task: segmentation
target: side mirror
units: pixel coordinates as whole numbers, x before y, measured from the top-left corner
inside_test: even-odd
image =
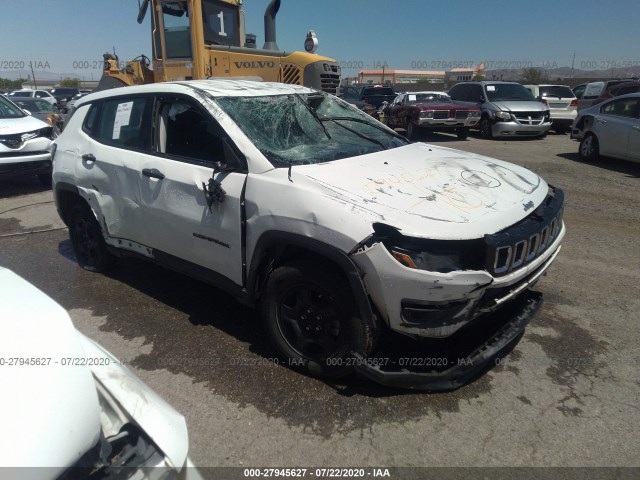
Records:
[[[226,171],[228,169],[228,165],[227,164],[220,161],[218,161],[214,163],[214,167],[213,172],[214,174]]]
[[[27,115],[32,116],[32,114],[29,110],[23,109],[23,110]]]

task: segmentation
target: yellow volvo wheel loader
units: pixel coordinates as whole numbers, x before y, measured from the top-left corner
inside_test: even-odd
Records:
[[[256,36],[245,32],[245,16],[242,6],[243,0],[141,0],[137,23],[142,23],[151,5],[152,60],[143,55],[121,65],[116,54],[105,54],[103,75],[96,90],[166,81],[227,77],[232,78],[252,78],[284,83],[303,85],[335,94],[340,82],[340,68],[333,59],[316,55],[317,39],[313,31],[308,32],[305,44],[305,52],[286,52],[279,49],[276,42],[276,15],[280,7],[281,0],[271,0],[264,14],[265,42],[262,48],[256,48]]]

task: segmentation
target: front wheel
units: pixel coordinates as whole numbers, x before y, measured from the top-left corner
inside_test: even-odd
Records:
[[[492,125],[488,117],[483,117],[480,122],[480,124],[479,128],[481,137],[485,139],[491,139],[493,138],[492,129]]]
[[[596,160],[599,156],[599,146],[597,138],[593,133],[589,133],[584,136],[579,146],[579,154],[582,159],[590,162]]]
[[[325,268],[321,264],[301,261],[276,268],[269,277],[261,301],[262,315],[266,330],[275,347],[291,367],[316,376],[338,378],[351,373],[353,365],[351,352],[355,351],[366,356],[373,350],[373,320],[357,318],[348,283],[340,277],[340,273]]]
[[[418,128],[413,122],[411,119],[408,119],[406,128],[407,132],[407,138],[412,141],[413,141],[417,138]]]
[[[459,140],[465,140],[468,138],[469,134],[469,129],[467,128],[460,128],[456,130],[456,134]]]
[[[46,173],[48,174],[38,174],[38,179],[41,185],[45,187],[50,187],[52,183],[52,177],[51,173]]]
[[[69,233],[75,255],[80,266],[88,271],[97,272],[102,272],[108,269],[113,262],[113,257],[108,251],[102,233],[101,228],[91,209],[86,204],[76,203],[71,209],[69,216]]]

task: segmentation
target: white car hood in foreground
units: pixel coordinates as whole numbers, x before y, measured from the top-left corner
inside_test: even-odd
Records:
[[[322,188],[325,195],[343,203],[354,205],[373,222],[383,223],[398,228],[406,235],[424,238],[451,239],[471,239],[498,232],[522,219],[543,201],[548,192],[548,185],[539,176],[524,168],[502,161],[462,151],[420,143],[416,143],[408,146],[322,164],[293,167],[293,175],[302,174]]]
[[[0,471],[5,467],[31,467],[19,472],[21,478],[55,478],[98,443],[101,428],[101,411],[94,377],[99,381],[127,418],[140,426],[162,451],[172,466],[179,469],[187,462],[188,436],[185,419],[108,352],[75,329],[66,311],[52,299],[10,270],[0,267],[0,362],[4,361],[4,365],[0,365],[0,420],[5,434],[0,437]],[[70,365],[74,359],[81,361],[88,359],[98,359],[99,366]],[[23,365],[43,361],[49,365]],[[44,470],[32,467],[49,467]]]
[[[48,127],[50,126],[42,121],[31,116],[26,116],[20,118],[0,119],[0,136],[24,133],[33,131]]]
[[[51,467],[42,473],[47,477],[51,476],[76,462],[88,449],[97,443],[101,426],[98,398],[94,382],[89,367],[62,366],[63,358],[85,358],[79,336],[66,311],[49,297],[9,270],[0,267],[0,357],[4,364],[0,369],[0,383],[2,390],[0,397],[0,415],[3,434],[0,438],[0,467]],[[45,362],[50,358],[49,365],[24,365],[25,361],[31,364],[31,360]],[[37,476],[39,470],[31,468],[22,473],[31,472]]]

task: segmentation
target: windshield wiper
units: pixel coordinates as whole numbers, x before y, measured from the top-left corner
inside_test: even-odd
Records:
[[[369,141],[378,145],[385,150],[389,149],[384,145],[384,144],[376,139],[372,138],[357,131],[340,123],[340,120],[353,120],[350,118],[328,118],[326,117],[321,120],[324,121],[332,121],[337,125],[347,130],[361,138],[365,140]],[[366,121],[362,123],[367,123]]]
[[[306,108],[311,114],[318,123],[319,123],[328,139],[331,139],[331,137],[324,125],[322,121],[315,110],[308,105],[308,104],[299,94],[295,93],[295,97],[301,102],[303,103]]]
[[[322,117],[321,120],[324,121],[332,121],[336,120],[347,121],[353,121],[358,123],[362,123],[390,135],[406,143],[406,138],[394,131],[393,130],[378,126],[374,124],[363,119],[352,117]]]

